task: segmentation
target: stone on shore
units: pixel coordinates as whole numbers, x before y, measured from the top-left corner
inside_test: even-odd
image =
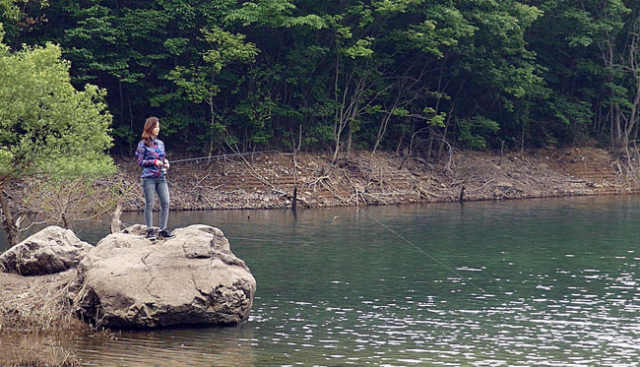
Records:
[[[40,275],[51,274],[65,271],[77,265],[85,255],[94,246],[82,241],[70,230],[55,226],[49,226],[29,237],[20,243],[12,247],[0,256],[0,270],[7,272],[14,272],[23,275]]]
[[[256,281],[243,261],[234,256],[230,249],[229,243],[221,230],[205,225],[195,225],[176,229],[174,238],[149,241],[144,237],[146,226],[134,225],[119,233],[111,234],[100,241],[78,266],[78,276],[69,293],[80,317],[93,320],[96,324],[109,327],[150,327],[193,324],[201,325],[212,324],[236,324],[247,321],[256,288]]]

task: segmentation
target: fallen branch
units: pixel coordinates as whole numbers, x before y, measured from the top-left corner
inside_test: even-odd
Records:
[[[438,198],[441,198],[441,196],[437,194],[426,190],[420,187],[418,187],[416,188],[420,195],[427,198],[429,200],[431,200],[431,196]]]
[[[208,172],[206,176],[201,179],[193,186],[189,192],[190,193],[194,191],[199,188],[200,184],[210,176],[211,172]]]
[[[477,191],[482,189],[490,183],[496,179],[494,178],[491,179],[487,181],[481,186],[477,188],[468,190],[472,192]]]

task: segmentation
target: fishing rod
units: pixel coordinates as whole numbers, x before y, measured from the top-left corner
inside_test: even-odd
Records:
[[[217,160],[235,157],[240,157],[248,155],[260,154],[275,153],[280,153],[280,150],[266,150],[262,151],[239,153],[235,153],[214,155],[198,157],[183,159],[175,160],[171,160],[168,162],[172,165],[179,163],[179,164],[191,162],[199,163],[201,161]],[[27,177],[38,176],[50,176],[57,173],[62,171],[41,171],[39,172],[34,172],[30,174],[26,175]],[[85,174],[80,174],[75,177],[87,177],[91,175]]]
[[[250,155],[256,154],[279,153],[279,150],[268,150],[264,151],[250,152],[240,153],[236,153],[215,155],[211,155],[207,156],[190,158],[170,161],[171,165],[178,163],[182,163],[193,162],[199,163],[201,161],[216,160],[229,158],[234,157]]]

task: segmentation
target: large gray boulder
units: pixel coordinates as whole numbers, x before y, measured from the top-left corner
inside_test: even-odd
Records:
[[[119,233],[112,234],[102,239],[78,266],[78,277],[70,292],[70,296],[79,315],[92,320],[99,325],[110,327],[150,327],[186,324],[237,324],[247,320],[256,288],[256,281],[243,261],[235,257],[222,231],[208,225],[197,225],[176,229],[174,238],[164,240],[150,241],[144,237],[146,226],[135,225]]]
[[[23,275],[42,275],[55,273],[64,271],[77,265],[87,252],[94,247],[87,243],[82,241],[70,230],[55,226],[49,226],[26,239],[8,250],[0,256],[0,270],[7,272],[14,272]]]

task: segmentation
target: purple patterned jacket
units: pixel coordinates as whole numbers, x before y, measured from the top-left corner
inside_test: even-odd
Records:
[[[159,178],[164,176],[160,166],[156,165],[157,160],[165,162],[165,147],[163,142],[158,139],[152,139],[152,143],[151,146],[146,146],[144,140],[141,140],[137,146],[136,153],[137,162],[139,166],[143,167],[141,178]]]

